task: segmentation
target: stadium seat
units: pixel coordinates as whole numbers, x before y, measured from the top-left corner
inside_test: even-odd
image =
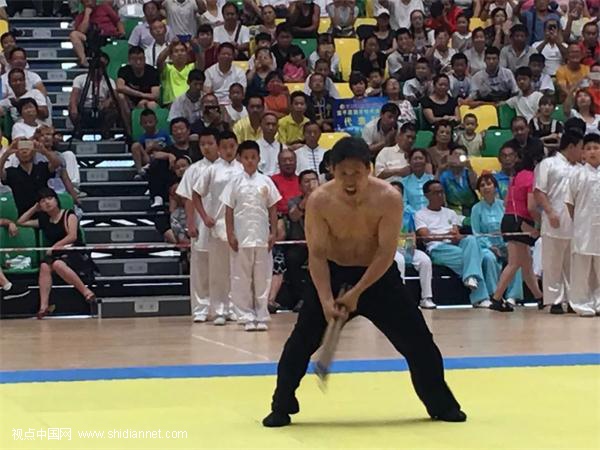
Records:
[[[361,17],[357,18],[354,24],[355,31],[359,26],[363,25],[366,25],[375,26],[377,22],[375,18],[369,17]]]
[[[469,27],[469,31],[472,31],[478,27],[485,28],[488,26],[487,22],[482,20],[481,19],[476,17],[471,17],[470,20]]]
[[[127,40],[117,40],[108,45],[105,46],[101,49],[110,57],[110,62],[107,71],[110,78],[116,80],[118,72],[121,66],[126,65],[128,61],[128,50],[129,48]]]
[[[247,72],[249,64],[248,61],[233,61],[233,65],[241,69],[245,72]]]
[[[424,130],[420,130],[416,133],[416,137],[412,148],[422,148],[426,149],[426,148],[430,147],[431,143],[433,139],[433,132]]]
[[[18,213],[14,199],[12,193],[8,193],[0,195],[0,218],[8,219],[14,222],[18,219]]]
[[[418,130],[431,130],[431,126],[427,123],[424,117],[421,106],[420,105],[413,108],[417,121],[416,125]]]
[[[499,128],[504,129],[510,129],[511,127],[512,118],[516,117],[516,113],[515,109],[505,104],[503,104],[497,108]]]
[[[299,38],[297,39],[293,39],[293,43],[301,48],[303,52],[307,60],[311,54],[317,49],[317,39],[311,39]]]
[[[62,192],[64,193],[59,193],[58,196],[60,204],[61,209],[73,209],[74,205],[74,201],[70,194],[66,192]]]
[[[512,132],[509,130],[498,129],[496,130],[489,130],[485,132],[483,142],[484,140],[484,148],[482,152],[482,156],[491,157],[497,157],[497,156],[502,145],[513,138]]]
[[[354,38],[336,38],[335,41],[336,52],[340,59],[340,68],[343,80],[348,82],[351,71],[351,67],[352,57],[356,52],[360,50],[360,43],[358,39]]]
[[[327,33],[331,25],[331,19],[328,17],[321,17],[318,29],[318,33],[323,34],[323,33]]]
[[[353,94],[348,83],[344,83],[334,83],[337,89],[340,96],[339,98],[342,99],[351,99],[353,96]]]
[[[2,135],[8,139],[12,138],[11,137],[13,124],[13,120],[11,114],[5,114],[2,118],[0,122],[0,126],[2,129]]]
[[[0,20],[0,35],[1,35],[9,31],[9,23],[5,20]],[[1,45],[0,47],[1,49]]]
[[[557,105],[554,110],[551,117],[554,119],[559,121],[563,123],[567,120],[567,116],[565,114],[563,107],[563,105]]]
[[[129,18],[122,21],[125,29],[125,38],[128,40],[133,30],[138,24],[142,23],[141,19],[135,18]]]
[[[342,138],[350,135],[344,132],[328,132],[326,133],[322,133],[318,143],[321,148],[328,150],[332,148],[334,144]]]
[[[373,0],[366,0],[365,3],[365,13],[366,17],[374,17],[374,9]]]
[[[140,138],[144,131],[140,123],[140,118],[142,110],[141,108],[137,108],[132,110],[132,138],[137,141]],[[158,108],[154,110],[157,117],[157,130],[163,130],[169,133],[169,125],[168,118],[169,110],[162,108]]]
[[[470,157],[469,160],[473,169],[479,177],[483,172],[488,172],[499,171],[501,167],[499,162],[497,158],[487,157]]]
[[[290,94],[296,91],[300,91],[303,92],[304,90],[304,83],[300,82],[296,82],[298,83],[285,83],[286,88],[287,87]]]
[[[0,263],[5,274],[21,274],[36,273],[39,265],[39,253],[34,250],[25,250],[21,251],[17,250],[16,251],[4,252],[0,253]],[[26,227],[19,227],[19,232],[17,236],[11,238],[6,227],[0,228],[0,247],[5,248],[34,248],[38,246],[37,238],[35,229]],[[7,262],[19,256],[31,258],[31,264],[24,268],[13,268],[7,266]]]
[[[473,114],[477,117],[478,121],[478,128],[475,130],[478,132],[482,132],[487,130],[491,127],[498,127],[498,115],[495,107],[491,105],[484,105],[474,108],[472,108],[467,105],[463,105],[459,108],[461,119],[465,116],[464,115],[469,113]]]

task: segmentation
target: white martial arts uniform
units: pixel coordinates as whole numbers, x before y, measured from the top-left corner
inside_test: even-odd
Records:
[[[191,240],[190,257],[190,297],[193,317],[195,321],[203,321],[207,320],[210,308],[209,285],[209,278],[208,273],[209,267],[208,244],[208,231],[201,219],[199,214],[195,211],[195,220],[198,232],[198,237]],[[193,190],[194,185],[202,172],[212,165],[212,162],[205,158],[190,166],[185,172],[180,182],[176,191],[177,195],[190,201],[192,200]],[[209,202],[210,194],[202,200]]]
[[[230,291],[230,261],[225,222],[225,205],[221,202],[220,197],[229,181],[243,170],[241,164],[236,160],[228,162],[220,158],[209,167],[201,173],[193,189],[201,196],[206,213],[215,220],[215,225],[210,229],[208,239],[210,312],[217,317],[231,316],[233,312]]]
[[[222,203],[233,209],[234,217],[234,232],[238,242],[238,252],[230,251],[231,265],[231,285],[232,299],[237,308],[238,320],[243,323],[253,322],[264,323],[270,320],[268,308],[268,297],[271,285],[273,263],[271,254],[268,248],[268,240],[270,232],[269,211],[282,197],[275,185],[269,177],[258,172],[251,175],[244,171],[234,177],[226,187],[220,198]]]
[[[570,303],[572,307],[579,315],[588,316],[600,313],[600,168],[594,168],[586,163],[570,176],[566,202],[574,206],[573,237],[572,244],[573,250],[572,261]]]
[[[433,295],[432,290],[432,264],[431,260],[427,254],[421,250],[415,249],[412,258],[412,264],[415,269],[418,272],[419,276],[421,291],[421,300],[432,299]],[[396,251],[394,259],[400,272],[402,278],[405,279],[405,258],[403,253],[399,251]]]
[[[563,154],[559,152],[555,155],[545,159],[539,163],[535,170],[535,189],[545,193],[553,209],[559,215],[560,225],[557,229],[550,226],[547,213],[542,212],[542,223],[541,228],[542,248],[543,292],[545,304],[556,305],[568,302],[571,250],[571,241],[573,234],[572,221],[565,206],[569,176],[578,167],[569,162]]]

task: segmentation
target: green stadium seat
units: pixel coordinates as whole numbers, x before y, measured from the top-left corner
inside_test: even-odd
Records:
[[[73,209],[74,205],[74,201],[70,194],[66,192],[62,193],[59,193],[58,196],[60,204],[61,209]]]
[[[308,59],[311,54],[316,51],[317,47],[317,40],[308,38],[307,39],[303,38],[296,38],[291,42],[301,48],[303,52],[306,59]]]
[[[6,137],[6,138],[10,140],[11,139],[11,135],[13,124],[13,120],[11,114],[8,113],[4,115],[4,116],[1,120],[0,125],[2,129],[2,135]]]
[[[140,122],[140,118],[142,110],[141,108],[137,108],[132,111],[132,125],[132,137],[134,140],[138,140],[144,132],[143,128],[141,126]],[[163,130],[169,133],[169,125],[168,118],[169,110],[164,108],[156,108],[154,111],[157,117],[157,130]]]
[[[432,129],[426,121],[423,114],[421,106],[420,105],[413,108],[417,120],[416,125],[418,130],[426,130],[430,131]]]
[[[37,251],[33,250],[15,250],[17,251],[4,252],[0,253],[0,263],[4,272],[8,274],[20,274],[37,273],[39,264],[39,255]],[[35,229],[26,227],[19,227],[19,232],[17,236],[13,237],[10,236],[7,229],[4,227],[0,229],[0,247],[5,248],[34,248],[38,246],[38,243]],[[9,267],[7,262],[19,256],[27,257],[31,258],[31,264],[27,268],[17,269]]]
[[[18,219],[18,213],[14,199],[12,193],[8,193],[0,195],[0,218],[8,219],[14,222]]]
[[[563,105],[557,105],[554,110],[551,117],[554,119],[563,123],[567,120],[563,107]]]
[[[430,147],[431,143],[433,139],[433,132],[424,130],[419,130],[416,134],[415,143],[414,141],[413,148],[422,148],[426,149],[426,148]]]
[[[516,117],[516,113],[515,109],[505,104],[503,104],[497,108],[499,128],[504,129],[511,129],[511,122],[514,117]]]
[[[133,30],[138,24],[142,23],[142,20],[137,18],[130,18],[123,20],[126,35],[125,36],[126,39],[130,39],[129,38]]]
[[[504,143],[512,139],[513,137],[511,130],[501,129],[497,129],[495,130],[489,130],[485,132],[484,137],[484,148],[482,152],[482,156],[487,157],[497,157],[500,149]]]
[[[109,65],[107,69],[108,74],[111,79],[116,80],[118,72],[121,66],[126,65],[128,61],[128,52],[129,48],[127,40],[117,40],[103,47],[102,50],[109,56],[110,60]]]

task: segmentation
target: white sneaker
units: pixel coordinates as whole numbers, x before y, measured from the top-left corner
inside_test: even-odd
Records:
[[[477,289],[479,285],[477,279],[474,277],[469,277],[464,281],[464,285],[468,288],[472,290],[476,290]]]
[[[153,209],[162,207],[164,204],[163,198],[159,196],[156,196],[155,195],[154,200],[150,207],[151,208]]]
[[[193,316],[193,322],[196,323],[201,323],[206,322],[208,316],[199,314]]]
[[[419,304],[420,308],[425,309],[436,309],[437,305],[433,302],[431,298],[424,298],[426,299],[422,299]]]
[[[507,301],[505,302],[509,303],[512,307],[516,307],[517,305],[516,299],[512,298],[509,298],[505,300]]]
[[[223,316],[218,316],[214,319],[213,324],[216,326],[222,326],[226,325],[226,318]]]
[[[488,308],[492,305],[491,301],[487,299],[473,305],[474,308]]]
[[[266,331],[268,330],[268,326],[267,323],[263,322],[259,322],[255,324],[257,332],[258,331]]]
[[[244,330],[249,332],[252,331],[257,331],[257,324],[254,322],[247,322],[244,326]]]

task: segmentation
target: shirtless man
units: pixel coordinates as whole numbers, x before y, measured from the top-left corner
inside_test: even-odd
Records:
[[[350,318],[361,315],[372,321],[407,360],[415,390],[433,419],[455,422],[465,421],[466,417],[444,380],[442,357],[416,304],[408,298],[394,259],[397,244],[398,232],[401,228],[403,202],[400,194],[388,183],[370,176],[370,150],[364,140],[356,138],[342,138],[331,151],[334,180],[318,188],[310,197],[306,208],[305,229],[309,252],[309,269],[314,286],[300,311],[297,323],[285,346],[279,363],[277,384],[272,403],[272,412],[262,421],[265,427],[278,427],[290,424],[290,415],[299,412],[299,404],[294,393],[306,372],[311,355],[318,349],[328,322],[338,317]],[[354,286],[343,295],[336,298],[342,284]]]

